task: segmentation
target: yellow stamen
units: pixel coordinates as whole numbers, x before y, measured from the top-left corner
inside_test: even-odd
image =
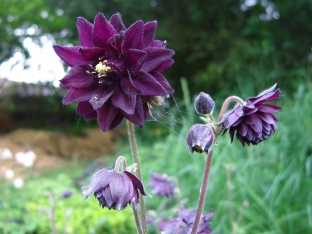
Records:
[[[111,71],[111,67],[107,66],[106,67],[107,60],[102,61],[104,62],[100,61],[95,67],[95,71],[99,73],[101,76],[102,74],[105,75],[105,73]]]

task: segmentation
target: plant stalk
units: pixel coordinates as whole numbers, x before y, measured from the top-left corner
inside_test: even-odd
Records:
[[[202,185],[200,191],[199,199],[194,222],[191,234],[197,234],[197,230],[199,225],[201,216],[205,201],[205,198],[207,187],[209,175],[211,164],[211,162],[213,151],[209,151],[207,155],[207,159],[206,161],[205,168],[203,176]]]
[[[223,116],[227,110],[228,105],[232,102],[235,101],[239,103],[240,105],[244,106],[245,104],[245,102],[240,98],[236,96],[231,96],[229,97],[224,101],[221,109],[220,112],[218,119],[218,123],[219,122],[222,120]]]
[[[136,141],[134,128],[133,124],[129,121],[127,121],[127,127],[129,139],[130,144],[132,153],[133,160],[137,165],[136,175],[141,182],[142,182],[142,178],[141,173],[139,158],[138,150]],[[144,198],[140,192],[139,194],[140,213],[141,225],[143,233],[143,234],[147,234],[149,232],[147,231],[146,216],[145,207]]]
[[[143,234],[142,230],[141,229],[140,221],[138,215],[137,209],[136,208],[136,204],[133,202],[131,202],[133,212],[134,216],[137,229],[138,233],[139,234]]]

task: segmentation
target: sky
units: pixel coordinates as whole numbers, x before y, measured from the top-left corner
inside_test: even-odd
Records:
[[[11,58],[0,64],[0,78],[6,78],[13,81],[22,82],[32,83],[52,81],[55,86],[59,86],[59,80],[63,78],[65,74],[63,63],[55,53],[53,49],[54,39],[47,35],[43,35],[40,39],[43,46],[41,47],[32,41],[30,37],[25,38],[23,42],[23,46],[28,50],[30,54],[30,58],[25,60],[25,56],[20,52],[15,52]],[[24,69],[24,64],[28,66]]]

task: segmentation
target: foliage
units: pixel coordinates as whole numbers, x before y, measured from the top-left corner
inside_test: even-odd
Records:
[[[212,219],[213,224],[212,228],[215,233],[231,233],[231,220],[229,210],[231,200],[234,214],[233,221],[237,233],[246,233],[250,234],[263,233],[309,233],[311,229],[311,191],[311,144],[311,136],[312,130],[310,125],[312,90],[303,85],[298,88],[295,100],[290,99],[288,93],[284,93],[285,99],[281,100],[283,108],[282,112],[279,116],[278,128],[277,132],[263,144],[242,148],[238,141],[231,144],[227,134],[215,145],[204,213],[214,210],[214,215]],[[172,134],[163,141],[154,143],[152,147],[148,144],[140,143],[141,166],[143,170],[143,184],[148,185],[150,172],[160,172],[178,178],[181,190],[182,204],[189,209],[194,209],[199,195],[198,189],[201,185],[201,180],[205,156],[197,154],[189,155],[185,140],[186,132],[183,128],[179,135]],[[179,196],[177,192],[175,200],[169,200],[156,197],[146,199],[147,205],[156,220],[160,220],[173,214],[177,207],[177,200]],[[241,222],[237,222],[241,208],[246,201],[250,204],[242,212]],[[128,149],[119,153],[125,155],[129,158]],[[231,191],[232,200],[228,199],[228,191]],[[231,172],[231,179],[226,175]],[[151,189],[149,187],[146,192],[150,193]]]
[[[309,17],[312,13],[312,2],[304,0],[293,1],[289,0],[283,1],[279,0],[259,1],[228,0],[216,2],[211,0],[201,1],[174,0],[170,1],[156,0],[149,1],[141,0],[115,0],[82,2],[75,0],[64,1],[56,0],[32,0],[25,3],[25,11],[20,12],[20,5],[17,1],[5,0],[0,8],[0,20],[5,33],[0,40],[0,59],[3,60],[10,57],[16,48],[23,48],[22,41],[25,37],[31,37],[39,42],[40,35],[47,33],[52,34],[59,44],[78,43],[78,38],[75,27],[77,16],[83,16],[92,22],[96,13],[103,12],[107,17],[116,12],[121,12],[126,26],[139,19],[146,21],[158,20],[157,38],[167,40],[169,47],[176,50],[175,65],[165,73],[173,87],[179,87],[179,79],[183,76],[187,76],[191,84],[191,93],[202,91],[202,87],[209,87],[212,95],[219,93],[223,94],[230,90],[238,91],[243,88],[242,84],[251,85],[258,84],[261,90],[276,82],[286,90],[294,91],[298,84],[308,72],[307,77],[311,77],[311,70],[306,70],[311,64],[311,40],[312,30],[309,23]],[[37,32],[33,35],[27,34],[27,28],[34,24]],[[17,33],[20,27],[26,32],[21,34]],[[181,96],[181,90],[177,89],[176,95]]]
[[[19,234],[26,233],[41,233],[39,234],[51,233],[51,223],[48,216],[50,211],[51,206],[49,198],[45,196],[45,192],[50,192],[56,197],[60,195],[65,190],[71,190],[75,194],[68,198],[58,198],[56,203],[55,212],[56,228],[59,233],[63,233],[65,222],[66,211],[68,213],[70,208],[72,210],[67,227],[67,233],[88,233],[92,234],[101,233],[134,233],[136,229],[134,223],[132,215],[129,209],[125,209],[123,212],[111,211],[107,209],[101,209],[96,199],[91,199],[87,201],[83,202],[83,196],[80,191],[75,185],[71,176],[72,172],[78,172],[74,170],[66,174],[57,172],[47,174],[30,180],[26,182],[26,186],[20,192],[11,186],[7,187],[9,196],[7,202],[7,206],[6,211],[1,207],[0,220],[0,229],[1,233]],[[15,194],[20,194],[17,200]]]
[[[33,128],[44,128],[56,130],[64,130],[64,126],[68,132],[78,132],[85,127],[97,126],[97,120],[89,121],[82,121],[78,126],[79,118],[76,114],[75,105],[62,105],[62,99],[64,95],[64,90],[55,87],[51,84],[38,84],[16,83],[12,83],[0,97],[0,102],[1,110],[10,116],[10,120],[14,128],[21,126],[25,126]]]

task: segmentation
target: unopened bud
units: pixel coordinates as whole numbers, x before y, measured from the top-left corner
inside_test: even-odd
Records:
[[[215,102],[213,100],[210,96],[210,95],[203,92],[201,92],[196,98],[194,103],[195,109],[198,114],[202,114],[205,115],[210,114],[213,110],[215,106]]]

